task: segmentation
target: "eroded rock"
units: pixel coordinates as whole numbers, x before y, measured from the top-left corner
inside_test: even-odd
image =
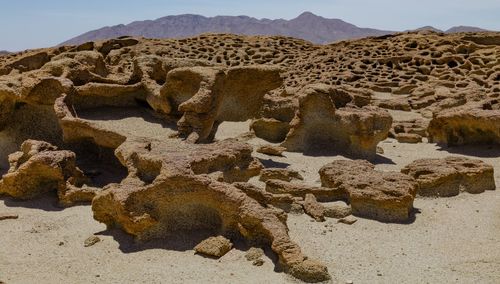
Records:
[[[76,165],[76,157],[73,152],[64,150],[59,150],[54,146],[46,142],[31,140],[26,140],[21,147],[21,151],[9,155],[10,170],[4,175],[0,181],[0,192],[19,199],[31,199],[42,195],[51,191],[56,191],[58,195],[60,203],[67,206],[79,202],[90,202],[99,189],[86,186],[88,180]]]
[[[211,237],[202,241],[194,247],[195,252],[204,255],[219,258],[224,255],[232,249],[233,245],[230,240],[222,236],[217,236],[215,237]]]
[[[479,160],[470,159],[461,157],[449,157],[441,159],[420,159],[413,162],[408,165],[401,170],[402,173],[407,174],[414,178],[418,184],[418,194],[422,196],[433,196],[446,197],[458,195],[462,190],[471,193],[481,193],[487,190],[496,190],[493,167]]]
[[[322,186],[327,187],[346,192],[352,209],[352,214],[357,216],[370,218],[386,222],[404,222],[410,220],[413,207],[413,202],[417,189],[417,185],[411,177],[400,173],[392,172],[383,172],[375,171],[373,165],[367,161],[359,160],[350,161],[344,160],[337,160],[322,167],[319,172],[321,177]]]

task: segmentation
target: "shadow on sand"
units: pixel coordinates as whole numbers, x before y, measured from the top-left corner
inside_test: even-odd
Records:
[[[13,198],[4,196],[0,197],[0,200],[4,201],[5,206],[10,207],[20,207],[34,209],[38,209],[46,211],[61,211],[65,209],[65,207],[60,206],[58,202],[58,198],[55,192],[49,193],[41,197],[35,199],[29,200],[17,200]]]
[[[484,158],[496,158],[500,157],[500,145],[490,145],[484,144],[486,145],[472,145],[456,146],[452,146],[438,145],[439,149],[437,150],[447,152],[451,154],[457,154],[477,157]]]
[[[175,233],[167,237],[149,240],[147,241],[139,241],[119,228],[112,228],[97,233],[94,235],[107,236],[111,236],[119,244],[119,248],[124,254],[133,253],[151,249],[160,249],[178,251],[182,252],[192,250],[197,244],[211,236],[217,235],[210,231],[204,231],[202,230],[185,232],[181,231]],[[280,264],[277,255],[268,247],[264,247],[263,249],[266,256],[274,263],[276,272],[282,272],[283,270]],[[240,237],[235,238],[231,238],[233,245],[233,249],[244,251],[250,250],[251,246],[248,242]],[[213,259],[217,259],[217,258],[200,255],[202,257]]]

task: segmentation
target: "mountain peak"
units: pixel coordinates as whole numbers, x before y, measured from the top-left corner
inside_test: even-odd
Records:
[[[317,18],[320,17],[311,12],[307,11],[306,11],[302,13],[296,18]]]

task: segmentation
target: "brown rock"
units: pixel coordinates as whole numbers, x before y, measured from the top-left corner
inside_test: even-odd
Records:
[[[60,203],[67,206],[78,202],[91,201],[94,196],[99,189],[91,188],[83,185],[88,181],[84,175],[76,166],[76,157],[74,153],[69,151],[59,150],[54,146],[46,142],[31,140],[27,140],[21,146],[21,151],[9,155],[10,168],[8,173],[4,175],[0,183],[0,193],[7,194],[13,197],[21,199],[32,199],[50,191],[57,191]]]
[[[353,156],[372,158],[376,155],[376,145],[387,137],[393,118],[384,110],[374,107],[367,107],[359,108],[346,106],[353,99],[348,93],[340,92],[334,88],[321,85],[312,85],[303,89],[299,99],[299,108],[291,124],[291,129],[282,145],[289,151],[335,151]]]
[[[295,265],[290,268],[289,273],[295,277],[300,279],[306,282],[312,283],[321,282],[328,280],[331,278],[326,267],[314,260],[308,259],[301,263],[302,264]]]
[[[277,168],[266,168],[261,171],[261,172],[259,180],[264,182],[271,179],[275,179],[289,182],[293,180],[303,180],[303,177],[297,171],[289,169]]]
[[[285,148],[280,146],[266,145],[262,145],[264,146],[260,146],[256,151],[263,154],[274,156],[282,156],[282,153],[287,149]]]
[[[485,143],[500,144],[500,110],[481,110],[473,109],[469,110],[459,109],[438,113],[431,121],[428,129],[430,142],[441,143],[449,145],[459,145]]]
[[[245,258],[249,261],[254,261],[260,259],[263,255],[264,257],[264,252],[261,248],[251,247],[245,254]]]
[[[275,194],[288,194],[297,197],[305,198],[306,194],[311,194],[315,196],[319,201],[323,202],[347,199],[347,194],[343,189],[323,187],[313,187],[301,184],[296,184],[280,180],[275,179],[271,179],[266,181],[266,191]]]
[[[418,143],[422,142],[422,138],[421,136],[417,134],[407,133],[398,133],[400,134],[396,134],[395,137],[400,143]]]
[[[220,258],[232,249],[233,245],[230,240],[222,236],[218,236],[216,237],[211,237],[202,241],[197,245],[196,245],[194,249],[197,253],[209,256]]]
[[[352,214],[352,211],[351,206],[342,201],[337,201],[339,202],[328,203],[323,205],[325,209],[324,214],[325,217],[334,218],[338,219],[346,217]]]
[[[94,235],[89,237],[84,241],[84,247],[88,247],[92,246],[101,241],[101,239],[97,236]]]
[[[460,191],[465,191],[471,193],[480,193],[486,190],[495,190],[494,170],[492,166],[487,164],[482,161],[459,157],[449,157],[442,159],[420,159],[413,162],[401,170],[402,173],[407,174],[414,178],[418,184],[418,194],[424,196],[436,196],[445,197],[458,195]]]
[[[338,221],[338,223],[341,223],[351,225],[355,223],[356,221],[357,223],[357,218],[355,218],[355,217],[351,215],[352,216],[343,217],[345,218],[340,218]]]
[[[399,173],[391,172],[379,172],[374,170],[374,166],[369,162],[361,160],[350,161],[338,160],[324,166],[319,171],[321,178],[322,186],[328,187],[347,192],[353,215],[370,218],[386,222],[405,222],[410,218],[410,214],[413,208],[413,202],[417,188],[415,183],[412,178]]]
[[[300,265],[306,260],[298,245],[291,241],[282,211],[270,206],[265,207],[236,187],[228,183],[216,181],[206,174],[217,171],[224,171],[225,180],[247,179],[260,171],[260,167],[254,168],[251,156],[252,148],[247,144],[231,139],[209,144],[190,144],[173,139],[167,139],[163,141],[147,141],[133,140],[124,142],[115,152],[120,161],[129,168],[129,176],[119,184],[111,184],[94,198],[92,205],[95,219],[110,226],[118,225],[128,233],[140,239],[144,240],[193,231],[207,231],[214,234],[223,235],[236,233],[251,241],[269,243],[271,248],[279,257],[281,264],[287,268]],[[260,198],[267,200],[265,195],[259,195],[257,190],[243,185]],[[146,143],[151,143],[151,151],[145,148]]]
[[[0,221],[5,220],[13,219],[17,219],[20,217],[16,214],[0,213]]]
[[[322,204],[317,201],[314,195],[309,193],[310,194],[306,194],[303,205],[305,213],[309,215],[316,220],[316,221],[321,222],[325,221],[325,213],[326,209],[325,208]]]

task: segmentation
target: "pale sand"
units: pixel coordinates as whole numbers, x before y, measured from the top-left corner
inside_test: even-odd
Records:
[[[244,248],[234,249],[219,260],[208,259],[195,255],[191,249],[193,242],[180,235],[179,240],[155,242],[151,244],[134,244],[130,238],[118,230],[106,233],[105,226],[93,220],[90,206],[73,207],[58,211],[53,205],[56,200],[47,198],[36,201],[16,202],[7,199],[0,199],[0,213],[18,214],[20,219],[0,221],[0,280],[9,283],[236,283],[288,283],[296,281],[283,273],[275,272],[273,262],[267,256],[263,267],[255,267],[244,258]],[[320,224],[306,215],[289,215],[290,235],[310,257],[319,259],[326,263],[335,283],[422,283],[500,283],[500,190],[475,195],[463,193],[456,197],[436,199],[416,199],[415,206],[421,211],[412,224],[388,224],[360,218],[354,225],[337,224],[334,218]],[[377,159],[378,170],[397,170],[417,158],[446,156],[451,154],[432,144],[400,144],[392,139],[379,144],[386,152]],[[296,153],[285,153],[286,157],[278,158],[255,153],[268,166],[290,166],[302,172],[308,184],[319,184],[318,170],[326,163],[344,157],[311,157]],[[496,183],[500,186],[500,148],[476,149],[466,147],[452,150],[475,155],[494,166]],[[248,131],[247,123],[225,123],[220,127],[217,139],[233,137]],[[162,131],[144,120],[137,118],[131,120],[138,125],[134,134]],[[83,247],[84,240],[93,234],[98,234],[102,241],[91,247]],[[131,119],[120,122],[101,121],[111,127],[130,127]],[[254,145],[268,144],[261,139],[253,139],[248,142]],[[171,131],[164,130],[165,136]]]

